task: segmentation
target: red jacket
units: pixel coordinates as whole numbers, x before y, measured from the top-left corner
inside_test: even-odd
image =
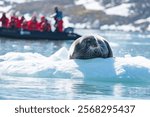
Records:
[[[42,23],[41,27],[41,31],[46,31],[47,32],[51,31],[51,25],[48,23]]]
[[[42,25],[44,22],[45,21],[41,21],[38,25],[38,30],[41,31],[42,29],[41,30]]]
[[[24,21],[21,26],[22,29],[27,30],[28,30],[28,22],[26,21]]]
[[[38,25],[38,26],[39,31],[43,30],[41,29],[42,25],[45,21],[46,20],[44,16],[43,17],[42,15],[41,20]]]
[[[39,22],[30,20],[28,23],[28,30],[33,31],[38,30],[38,23]]]
[[[3,27],[7,28],[8,26],[9,20],[6,16],[2,16],[0,19],[0,20],[2,23],[2,27]]]
[[[17,28],[21,28],[22,24],[24,20],[24,17],[22,17],[22,18],[17,20],[16,22],[17,26],[16,24]]]
[[[17,28],[18,17],[12,16],[9,23],[9,27],[12,28]]]

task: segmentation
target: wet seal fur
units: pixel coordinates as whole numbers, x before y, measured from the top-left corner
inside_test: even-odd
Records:
[[[89,36],[83,36],[74,41],[69,50],[69,58],[72,59],[84,59],[99,58],[106,58],[113,57],[113,53],[111,48],[108,42],[102,37],[98,35],[91,35]]]

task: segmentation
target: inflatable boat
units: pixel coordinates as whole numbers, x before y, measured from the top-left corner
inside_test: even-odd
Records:
[[[0,27],[0,37],[8,38],[13,39],[20,39],[35,40],[40,40],[44,39],[51,40],[74,40],[80,37],[81,36],[77,34],[72,31],[72,28],[71,31],[68,29],[67,29],[63,32],[45,32],[35,31],[31,31],[19,29],[13,29]]]

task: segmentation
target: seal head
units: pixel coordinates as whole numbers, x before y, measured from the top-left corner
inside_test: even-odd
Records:
[[[83,36],[74,41],[70,48],[69,53],[69,58],[72,59],[84,59],[99,58],[97,57],[102,58],[106,58],[113,57],[112,49],[111,48],[109,44],[103,37],[96,35],[92,35],[88,36]]]

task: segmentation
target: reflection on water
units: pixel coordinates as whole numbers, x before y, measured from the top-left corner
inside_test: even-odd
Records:
[[[43,79],[37,78],[27,78],[5,77],[5,79],[1,79],[0,92],[0,99],[139,99],[149,99],[150,97],[150,86],[147,85],[144,87],[131,84],[121,83],[98,82],[92,81],[87,81],[87,82],[82,79],[75,80],[71,79],[64,79],[44,78]]]
[[[124,89],[125,87],[121,84],[115,84],[113,88],[113,95],[116,97],[122,97],[123,95]]]
[[[150,87],[147,83],[147,85],[143,84],[143,85],[135,83],[131,83],[103,82],[99,82],[90,80],[86,81],[83,79],[69,79],[41,78],[37,78],[9,77],[5,77],[0,79],[0,99],[139,99],[149,99],[150,97]]]

